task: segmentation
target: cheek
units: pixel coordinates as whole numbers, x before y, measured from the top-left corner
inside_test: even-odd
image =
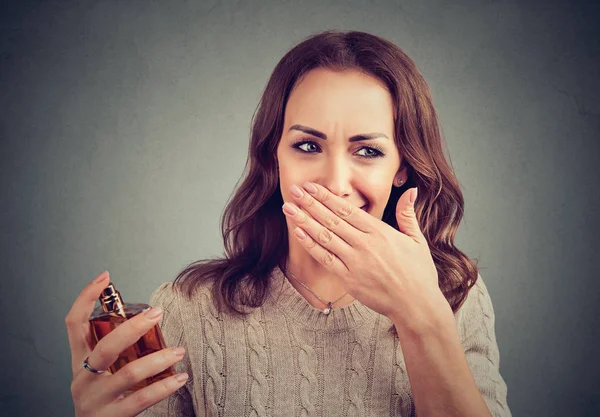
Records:
[[[296,170],[290,169],[285,169],[280,167],[279,178],[280,190],[283,197],[284,201],[289,201],[293,202],[294,200],[290,192],[290,186],[295,185],[301,186],[305,182],[311,180],[306,176]]]
[[[368,179],[361,184],[361,189],[364,190],[363,196],[368,199],[371,206],[376,205],[381,205],[385,206],[389,198],[392,184],[380,178],[372,180]]]

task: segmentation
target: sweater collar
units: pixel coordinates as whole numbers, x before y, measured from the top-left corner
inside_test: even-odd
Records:
[[[279,266],[276,266],[272,272],[271,290],[269,295],[272,303],[287,319],[295,322],[304,329],[331,332],[343,331],[355,328],[359,326],[369,319],[374,318],[377,313],[356,300],[347,305],[340,307],[334,306],[330,314],[326,315],[321,310],[314,307],[293,287]]]

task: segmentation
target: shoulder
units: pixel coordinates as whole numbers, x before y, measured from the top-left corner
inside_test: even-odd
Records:
[[[191,297],[176,283],[172,281],[166,281],[159,285],[152,293],[149,300],[149,305],[156,307],[160,306],[163,309],[164,315],[170,315],[185,316],[192,306],[203,303],[210,298],[210,291],[204,288],[198,289]]]
[[[210,300],[202,295],[211,293],[207,291],[198,291],[190,298],[174,281],[166,281],[159,285],[151,294],[149,304],[154,307],[161,307],[163,311],[162,317],[159,322],[162,335],[167,346],[185,346],[188,354],[193,356],[203,345],[204,321],[215,321],[211,314],[206,314],[209,309],[205,307]]]
[[[176,295],[173,288],[173,282],[171,281],[160,284],[158,288],[154,290],[150,297],[149,304],[153,306],[161,306],[163,309],[171,307],[176,300]]]
[[[464,315],[474,311],[472,310],[485,310],[483,311],[493,310],[492,303],[488,288],[481,275],[478,273],[478,277],[474,285],[470,289],[462,305],[456,313],[458,315]]]
[[[479,273],[478,277],[473,287],[470,289],[465,301],[455,315],[459,329],[463,338],[468,337],[469,329],[474,327],[478,324],[485,323],[488,327],[494,325],[495,317],[493,304],[486,284]]]
[[[189,294],[177,282],[167,281],[159,285],[152,293],[149,300],[150,306],[160,306],[166,314],[173,312],[180,316],[184,319],[188,316],[193,317],[204,316],[208,314],[216,317],[218,314],[214,304],[211,288],[209,284],[205,284],[195,287],[193,292]]]
[[[492,415],[510,417],[511,413],[507,403],[507,385],[499,371],[500,361],[500,354],[495,332],[495,317],[494,310],[488,288],[479,274],[475,284],[470,290],[466,300],[457,313],[458,328],[466,359],[475,381]]]

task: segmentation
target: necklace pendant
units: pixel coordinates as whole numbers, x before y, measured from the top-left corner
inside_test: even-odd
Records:
[[[323,313],[326,315],[330,314],[330,313],[332,309],[332,304],[330,301],[328,304],[328,307],[323,310]]]

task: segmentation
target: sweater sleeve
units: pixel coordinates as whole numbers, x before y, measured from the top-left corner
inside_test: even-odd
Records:
[[[476,383],[493,417],[512,417],[507,401],[507,386],[499,371],[500,357],[495,332],[495,315],[491,299],[485,284],[479,274],[475,285],[471,289],[464,304],[457,313],[458,328],[466,359]]]
[[[163,337],[167,347],[173,347],[182,346],[186,347],[185,357],[174,365],[176,373],[186,372],[191,376],[191,368],[186,343],[184,336],[183,325],[177,296],[172,287],[173,283],[169,281],[162,284],[152,293],[149,303],[152,307],[161,306],[163,310],[163,315],[159,324]],[[195,417],[192,399],[190,392],[192,388],[188,382],[168,397],[148,408],[138,415],[138,417]]]

